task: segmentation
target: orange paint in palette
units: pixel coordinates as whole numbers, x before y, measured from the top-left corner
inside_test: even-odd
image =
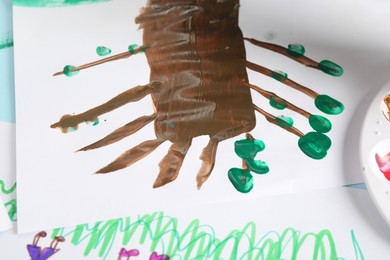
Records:
[[[387,94],[383,99],[384,105],[386,106],[382,106],[382,112],[386,119],[390,122],[390,94]]]

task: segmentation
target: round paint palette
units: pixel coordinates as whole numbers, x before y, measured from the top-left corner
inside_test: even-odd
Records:
[[[360,138],[360,159],[367,187],[371,196],[379,210],[390,225],[390,81],[381,89],[372,102],[365,117]]]

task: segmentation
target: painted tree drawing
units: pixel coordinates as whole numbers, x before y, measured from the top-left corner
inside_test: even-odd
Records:
[[[150,123],[154,122],[155,139],[145,141],[121,154],[117,159],[96,172],[100,174],[110,173],[127,167],[144,158],[164,142],[169,141],[171,145],[167,153],[159,162],[160,172],[152,187],[157,188],[175,180],[194,138],[205,135],[209,137],[209,142],[200,153],[201,166],[196,177],[198,189],[208,179],[214,167],[218,145],[221,141],[245,134],[246,138],[235,142],[235,152],[243,161],[242,168],[233,168],[228,171],[228,177],[237,190],[244,193],[250,191],[253,186],[251,172],[263,174],[269,171],[266,163],[255,159],[256,154],[264,149],[264,143],[250,134],[256,125],[255,112],[262,114],[270,124],[274,124],[297,136],[299,148],[308,156],[314,159],[323,159],[331,145],[331,141],[325,134],[331,130],[331,123],[327,118],[304,110],[277,94],[250,83],[247,74],[248,69],[273,78],[297,91],[297,96],[305,95],[313,99],[316,107],[323,113],[333,115],[340,114],[344,108],[342,103],[325,94],[320,94],[288,78],[287,73],[271,70],[247,59],[246,55],[245,42],[281,54],[308,67],[320,70],[332,76],[341,76],[344,70],[338,65],[328,60],[317,62],[304,56],[305,48],[299,44],[292,44],[286,47],[264,42],[243,36],[238,23],[239,11],[239,0],[149,0],[135,21],[143,31],[143,42],[142,46],[130,45],[128,51],[79,66],[67,65],[64,70],[55,74],[71,76],[76,74],[81,70],[107,62],[130,57],[137,54],[145,53],[150,69],[150,81],[119,94],[106,102],[79,114],[62,116],[59,121],[51,125],[52,128],[59,128],[64,132],[77,128],[79,124],[98,120],[99,116],[114,110],[130,102],[135,102],[148,95],[152,97],[155,113],[137,118],[101,139],[79,150],[85,151],[102,147],[111,144],[131,135]],[[272,115],[252,102],[252,95],[257,93],[268,99],[271,106],[280,110],[289,109],[306,118],[314,131],[305,133],[294,127],[292,118]],[[99,51],[108,51],[105,47]]]

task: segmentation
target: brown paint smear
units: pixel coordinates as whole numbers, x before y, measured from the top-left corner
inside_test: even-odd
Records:
[[[149,123],[153,121],[156,139],[145,141],[125,152],[111,163],[96,172],[99,173],[109,173],[129,166],[151,153],[162,143],[169,140],[172,144],[167,154],[159,163],[160,171],[153,187],[160,187],[176,179],[193,138],[207,134],[211,138],[199,157],[203,163],[196,177],[198,189],[208,179],[214,167],[218,143],[223,140],[251,131],[256,126],[255,111],[261,113],[269,122],[276,124],[275,117],[252,103],[251,88],[269,99],[272,93],[249,84],[246,68],[251,69],[271,77],[272,71],[259,65],[247,61],[243,36],[238,24],[239,0],[149,0],[147,5],[135,20],[143,30],[143,45],[134,52],[145,51],[150,70],[150,84],[138,86],[122,93],[103,104],[77,115],[65,115],[51,128],[60,128],[64,133],[70,128],[77,128],[80,123],[94,121],[101,115],[116,109],[130,102],[136,102],[150,93],[156,113],[149,116],[143,116],[121,127],[100,140],[79,150],[84,151],[108,145],[134,133]],[[78,70],[92,67],[110,61],[130,57],[129,53],[122,53],[77,67]],[[291,80],[286,80],[284,83],[313,98],[318,97],[317,93]],[[262,43],[253,39],[244,38],[251,43],[285,55],[286,49],[280,46]],[[311,114],[288,102],[289,108],[307,117]],[[315,62],[303,56],[298,61],[312,68]],[[302,132],[293,127],[286,130],[298,136],[303,136]],[[53,75],[63,74],[58,72]]]

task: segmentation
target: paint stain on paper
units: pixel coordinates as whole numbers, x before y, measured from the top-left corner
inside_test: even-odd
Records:
[[[32,7],[55,7],[74,6],[84,4],[92,4],[106,2],[111,1],[109,0],[13,0],[13,4],[17,6]]]

